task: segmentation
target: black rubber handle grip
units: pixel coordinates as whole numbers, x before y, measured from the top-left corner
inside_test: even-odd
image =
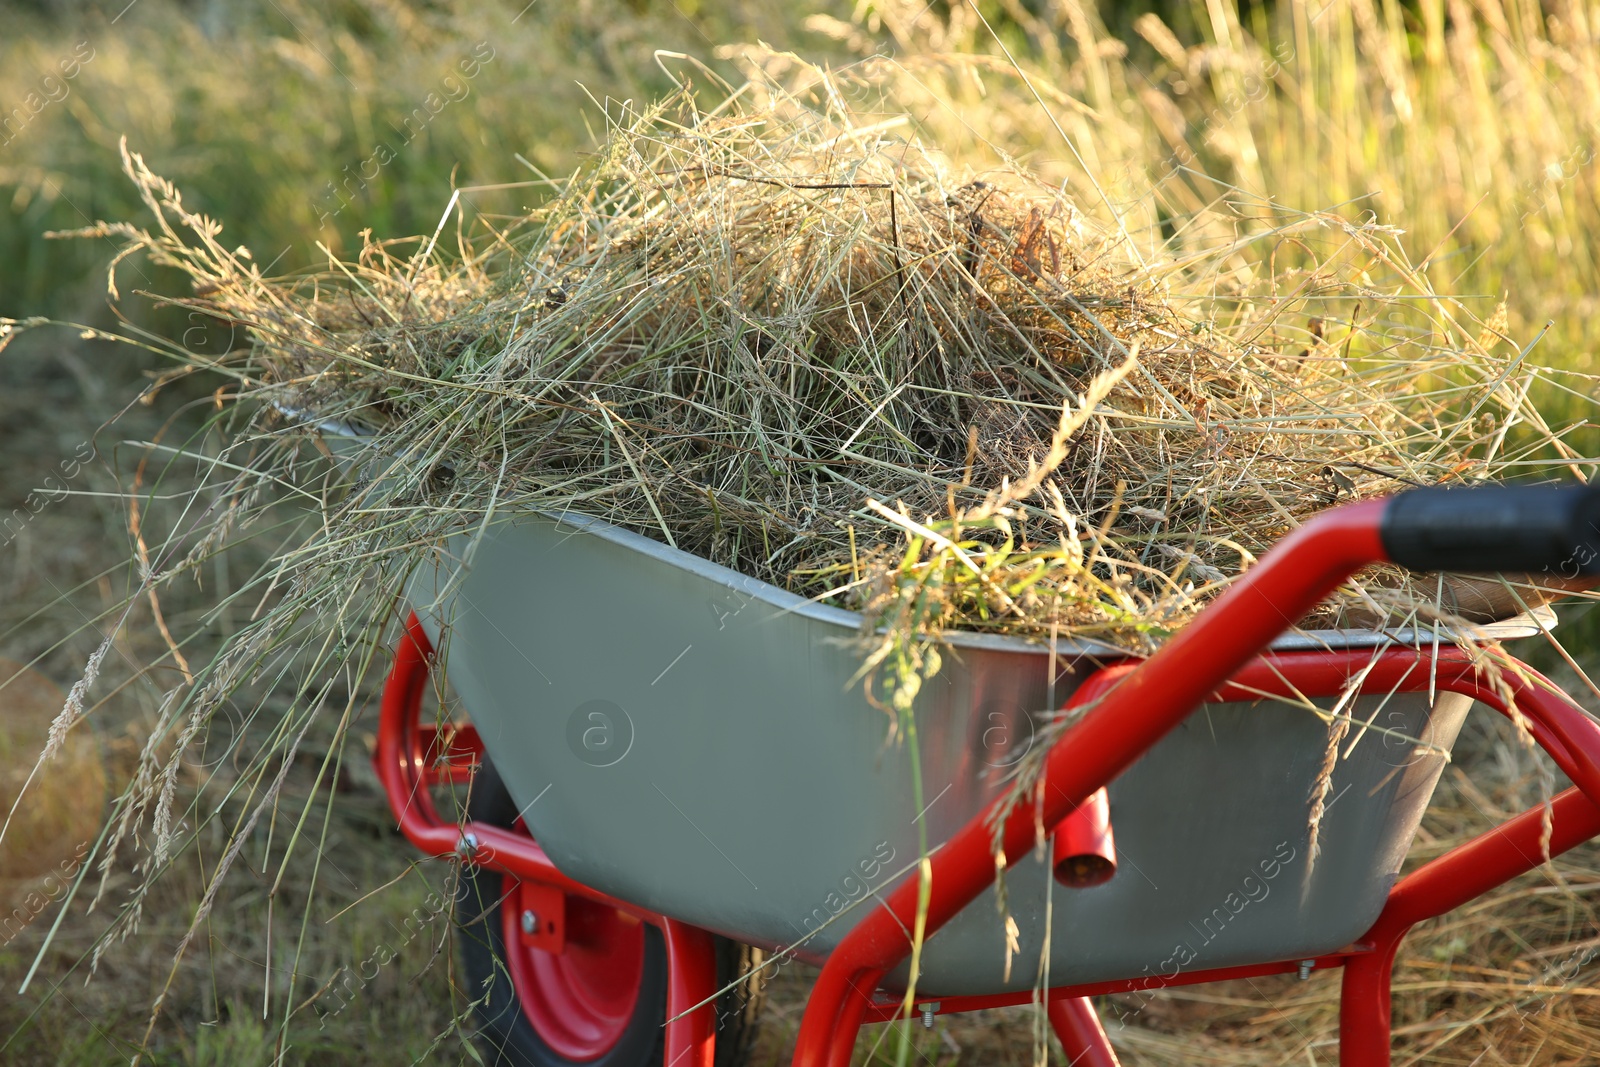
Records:
[[[1600,486],[1538,486],[1514,485],[1465,488],[1422,488],[1396,494],[1385,509],[1380,535],[1390,561],[1413,570],[1507,573],[1548,573],[1565,578],[1600,572]]]

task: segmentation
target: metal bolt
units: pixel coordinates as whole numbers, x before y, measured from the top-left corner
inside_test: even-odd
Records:
[[[536,914],[531,910],[524,910],[521,914],[520,919],[521,929],[524,934],[531,935],[535,933],[538,929],[538,920]]]
[[[1304,981],[1308,980],[1315,965],[1315,960],[1308,959],[1299,961],[1298,970],[1298,976],[1299,980]]]
[[[457,854],[464,858],[468,858],[479,849],[479,839],[475,833],[467,833],[458,841]]]
[[[922,1023],[925,1029],[933,1030],[934,1026],[935,1014],[940,1007],[940,1002],[926,1002],[921,1005],[922,1013]]]

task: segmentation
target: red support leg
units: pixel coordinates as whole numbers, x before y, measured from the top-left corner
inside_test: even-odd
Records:
[[[1401,937],[1393,937],[1370,953],[1352,957],[1346,961],[1342,978],[1340,1009],[1340,1067],[1389,1067],[1391,1060],[1391,982],[1392,970]]]
[[[837,1024],[828,1053],[828,1067],[850,1067],[856,1042],[865,1012],[870,1003],[872,988],[862,989],[858,987],[850,990],[841,1005]]]
[[[1064,1050],[1069,1067],[1119,1067],[1119,1062],[1098,1019],[1095,1009],[1088,997],[1065,997],[1049,1000],[1047,1009],[1049,1021]]]
[[[715,957],[712,936],[703,930],[671,919],[664,919],[662,929],[667,950],[668,988],[666,1011],[665,1067],[713,1067],[715,1034],[715,996],[717,989]]]
[[[1445,913],[1544,863],[1545,808],[1527,811],[1418,869],[1396,884],[1379,919],[1362,941],[1373,945],[1373,951],[1348,959],[1343,980],[1340,1025],[1341,1067],[1386,1067],[1390,1064],[1391,1022],[1391,971],[1401,940],[1417,922]],[[1548,847],[1549,856],[1555,857],[1600,834],[1600,808],[1575,787],[1555,796],[1548,813],[1552,822]]]

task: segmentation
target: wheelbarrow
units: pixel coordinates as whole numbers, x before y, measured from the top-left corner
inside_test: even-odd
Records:
[[[1293,625],[1358,568],[1385,561],[1416,571],[1591,573],[1600,561],[1600,491],[1580,486],[1422,489],[1326,511],[1297,528],[1148,660],[1086,641],[1043,645],[993,635],[949,634],[945,667],[917,698],[917,749],[884,745],[885,721],[850,681],[860,666],[859,615],[815,603],[594,519],[532,515],[496,524],[469,551],[449,545],[408,586],[412,612],[384,692],[375,763],[402,832],[422,851],[461,862],[462,960],[485,1046],[501,1064],[730,1067],[744,1054],[753,978],[736,979],[766,951],[756,975],[796,957],[820,965],[792,1054],[796,1067],[847,1067],[862,1024],[1031,1002],[1041,986],[1050,1022],[1074,1065],[1117,1062],[1089,997],[1342,966],[1340,1062],[1365,1067],[1390,1063],[1390,972],[1399,943],[1416,922],[1445,913],[1600,833],[1600,727],[1554,685],[1498,651],[1472,656],[1434,631],[1296,631]],[[1529,811],[1403,877],[1398,873],[1457,733],[1473,701],[1519,720],[1572,783],[1549,808]],[[420,706],[440,666],[471,722],[421,722]],[[1042,761],[1027,803],[1006,806],[1013,773],[1028,756]],[[1479,643],[1538,632],[1549,615],[1476,630]],[[1329,781],[1323,778],[1330,715],[1352,722]],[[436,787],[467,788],[465,816],[442,815]],[[995,882],[1000,871],[1018,947],[1010,955]],[[1081,715],[1063,732],[1042,729],[1062,709]],[[1324,798],[1315,828],[1307,817],[1313,790]]]

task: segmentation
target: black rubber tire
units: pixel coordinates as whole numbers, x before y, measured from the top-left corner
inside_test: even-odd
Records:
[[[666,951],[659,929],[647,926],[641,991],[633,1017],[619,1042],[598,1060],[574,1061],[559,1055],[543,1041],[523,1013],[506,965],[501,910],[504,878],[499,872],[464,866],[456,897],[457,943],[465,989],[473,1002],[477,1037],[488,1067],[633,1067],[658,1067],[662,1063],[667,980]],[[744,974],[749,976],[717,1001],[716,1067],[744,1067],[753,1048],[764,994],[762,975],[752,973],[763,957],[758,950],[720,937],[715,939],[719,988]],[[467,814],[471,819],[510,829],[517,816],[516,807],[487,759],[473,781]]]

